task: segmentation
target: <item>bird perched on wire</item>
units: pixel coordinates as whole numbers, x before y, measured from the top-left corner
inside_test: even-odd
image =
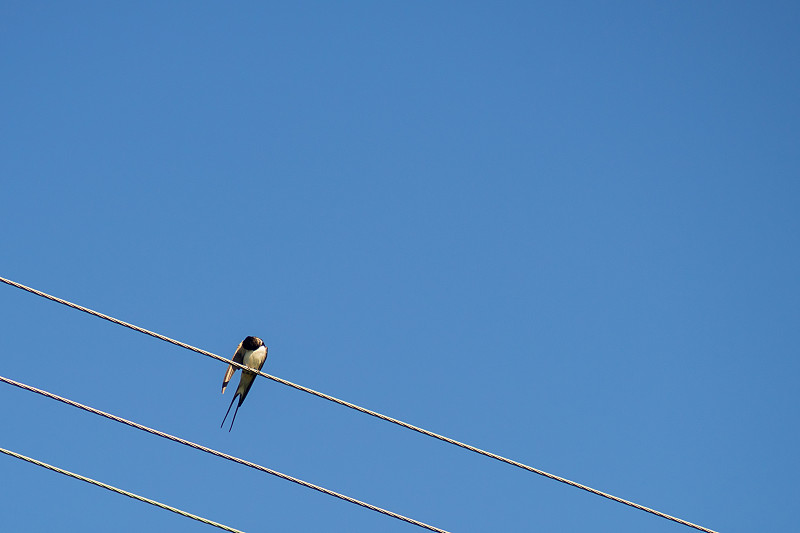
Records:
[[[253,369],[260,371],[267,359],[268,349],[259,337],[248,336],[239,344],[235,353],[232,359],[235,362]],[[233,404],[237,397],[240,398],[234,413],[229,431],[231,430],[238,410],[244,401],[256,377],[256,373],[245,370],[243,370],[238,387],[220,427],[222,428]],[[222,387],[222,393],[224,393],[229,382],[237,369],[237,368],[230,364],[225,375]]]

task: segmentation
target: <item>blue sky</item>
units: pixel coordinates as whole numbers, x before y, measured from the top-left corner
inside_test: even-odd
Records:
[[[246,335],[262,336],[271,350],[264,371],[719,531],[786,531],[795,526],[800,320],[800,216],[798,67],[800,10],[794,2],[664,3],[280,3],[42,3],[9,1],[0,6],[0,181],[0,275],[228,357]],[[257,379],[231,433],[218,429],[231,395],[219,395],[225,365],[3,285],[0,289],[0,374],[252,461],[454,532],[505,531],[690,531],[680,526],[325,402],[267,380]],[[413,531],[412,526],[5,385],[0,386],[0,446],[249,531]],[[204,531],[212,528],[4,456],[0,458],[0,517],[14,531]]]

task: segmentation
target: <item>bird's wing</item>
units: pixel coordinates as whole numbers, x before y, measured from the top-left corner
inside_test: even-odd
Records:
[[[229,365],[224,378],[222,386],[222,393],[224,394],[226,388],[229,382],[237,369],[237,368],[232,365]],[[235,363],[243,364],[243,358],[244,350],[240,342],[232,359]]]

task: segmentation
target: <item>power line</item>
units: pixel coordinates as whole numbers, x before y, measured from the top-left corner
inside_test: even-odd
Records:
[[[149,433],[190,447],[269,474],[317,491],[369,509],[377,512],[437,533],[450,533],[447,531],[399,514],[302,480],[257,464],[166,433],[97,409],[34,387],[0,376],[0,381],[86,411]]]
[[[34,459],[0,447],[0,452],[56,472],[85,482],[131,498],[175,513],[188,518],[234,533],[245,533],[230,527],[187,512],[170,506],[95,480]]]
[[[39,296],[133,330],[159,339],[203,355],[213,358],[240,369],[255,373],[269,379],[349,408],[442,441],[517,467],[594,494],[674,522],[708,533],[718,533],[718,532],[656,510],[550,473],[456,440],[413,425],[323,393],[263,372],[254,370],[213,353],[204,350],[98,312],[1,277],[0,281],[7,284]]]

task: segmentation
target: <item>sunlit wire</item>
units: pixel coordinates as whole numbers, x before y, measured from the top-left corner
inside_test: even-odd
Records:
[[[269,474],[297,484],[360,506],[434,532],[441,533],[448,533],[447,531],[399,514],[302,480],[257,464],[207,447],[134,422],[80,403],[8,378],[0,375],[0,381],[86,411],[149,433],[190,447]]]
[[[269,379],[363,413],[445,442],[537,474],[654,515],[708,533],[718,533],[713,530],[704,527],[596,489],[544,471],[522,463],[413,425],[354,404],[269,374],[249,368],[218,355],[123,321],[10,280],[0,277],[0,281],[7,284],[39,296],[133,330],[159,339],[203,355],[213,358],[240,369],[250,371]]]
[[[132,493],[93,479],[63,469],[0,447],[0,452],[5,454],[56,472],[85,482],[131,498],[172,512],[191,519],[234,533],[244,533],[244,532],[190,513],[145,497]]]

